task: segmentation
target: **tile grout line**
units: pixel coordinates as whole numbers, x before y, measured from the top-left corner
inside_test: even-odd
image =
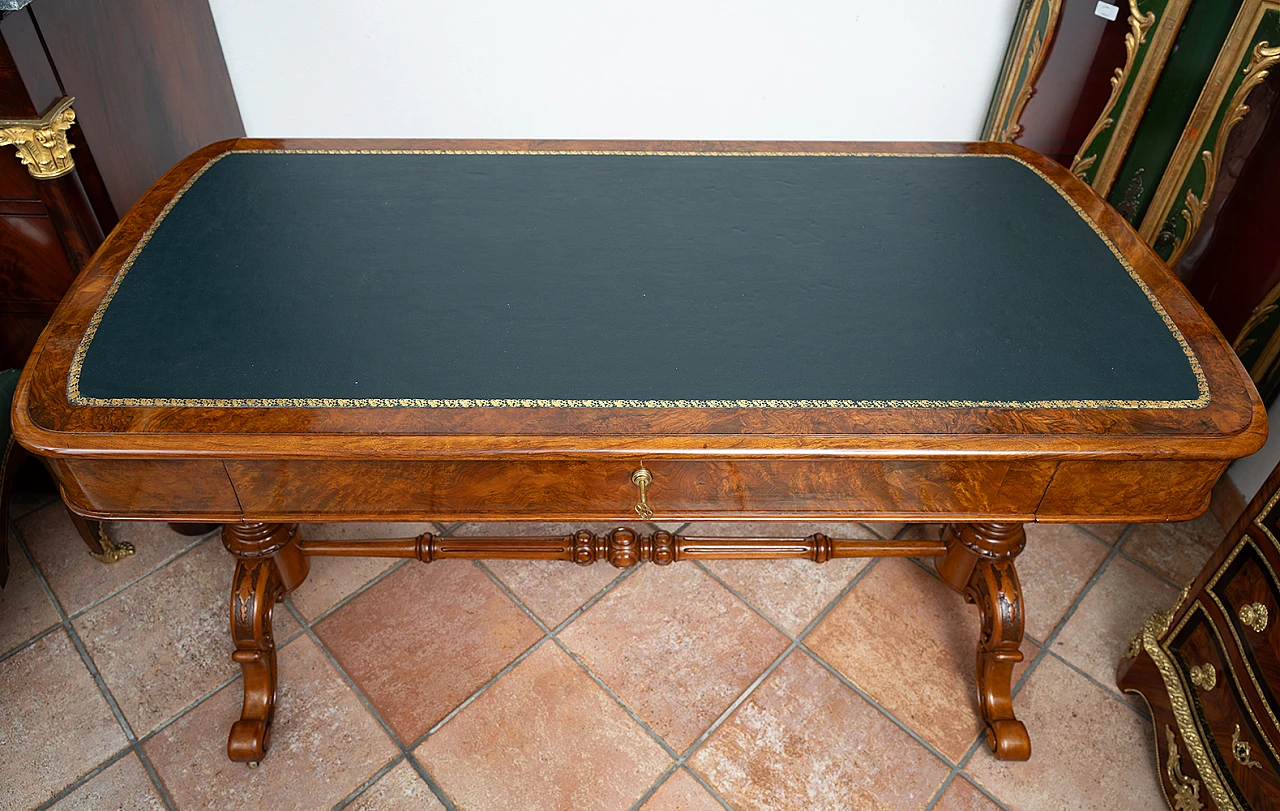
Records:
[[[1076,612],[1083,601],[1110,565],[1114,558],[1118,556],[1120,543],[1127,537],[1132,528],[1131,525],[1104,557],[1093,574],[1079,592],[1044,641],[1037,654],[1014,686],[1012,694],[1015,698],[1041,661],[1049,652],[1062,631]]]
[[[708,792],[712,798],[718,802],[728,811],[736,811],[720,793],[710,786],[709,782],[688,765],[687,761],[680,765],[678,770],[682,769]]]
[[[1123,537],[1125,533],[1132,524],[1125,524],[1121,534],[1117,537],[1115,542],[1108,540],[1090,529],[1087,529],[1085,525],[1077,523],[1073,523],[1068,525],[1074,527],[1086,533],[1110,547],[1114,546]],[[1114,524],[1109,524],[1109,526],[1114,526]]]
[[[135,744],[135,752],[161,796],[163,801],[170,810],[176,809],[176,805],[172,799],[163,781],[140,743]]]
[[[632,575],[639,567],[634,566],[624,569],[613,579],[584,602],[563,620],[553,627],[544,622],[516,596],[512,590],[482,561],[473,561],[503,592],[511,600],[528,615],[548,634],[558,634]]]
[[[680,768],[682,768],[716,801],[728,811],[735,811],[731,804],[700,774],[688,765],[686,757],[680,764]]]
[[[951,771],[935,792],[933,797],[922,811],[933,811],[957,777],[968,780],[963,770],[963,766],[976,751],[976,747],[981,744],[985,735],[985,731],[980,731],[977,738],[957,763],[951,765]],[[911,556],[909,559],[932,577],[941,581],[941,577],[933,566],[926,565],[924,561]],[[999,806],[1004,811],[1010,811],[1007,807],[984,789],[978,787],[980,791]],[[1036,643],[1034,639],[1025,634],[1023,638],[1029,638]]]
[[[557,637],[557,632],[553,631],[525,605],[486,567],[476,560],[476,565],[512,600],[543,630],[546,639],[550,640],[583,669],[588,676],[603,690],[638,724],[673,758],[678,757],[678,753],[657,734],[644,720],[622,701],[620,697],[573,652]],[[639,564],[630,567],[624,572],[627,576],[641,568]],[[567,627],[567,621],[556,628]],[[617,582],[625,578],[620,575]]]
[[[413,562],[413,559],[402,559],[391,565],[385,570],[379,573],[351,593],[307,623],[313,625],[320,623],[397,570]],[[302,616],[301,611],[292,600],[289,594],[286,594],[284,602],[295,616]]]
[[[550,640],[550,634],[545,634],[488,680],[418,738],[408,745],[411,750],[417,748],[472,703],[478,699],[502,678]]]
[[[1073,524],[1077,529],[1108,547],[1108,551],[1094,573],[1086,583],[1044,642],[1040,642],[1030,635],[1024,633],[1024,637],[1039,646],[1039,650],[1013,688],[1012,693],[1015,697],[1046,655],[1050,655],[1088,678],[1090,682],[1100,687],[1096,681],[1050,650],[1059,633],[1066,625],[1095,583],[1110,564],[1111,560],[1119,554],[1120,546],[1130,532],[1132,525],[1126,527],[1114,543],[1109,543],[1088,530]],[[951,774],[945,781],[924,811],[931,811],[957,776],[962,776],[1003,809],[1008,807],[972,778],[965,769],[984,741],[985,731],[983,731],[960,762],[955,765]],[[1112,691],[1104,691],[1113,696]],[[937,578],[936,572],[930,572]],[[929,569],[921,563],[922,568]]]
[[[410,746],[415,749],[489,689],[553,636],[551,630],[512,594],[508,588],[491,572],[478,561],[472,561],[486,576],[493,580],[500,590],[531,618],[543,633],[543,637],[533,644],[482,685],[415,741]],[[561,629],[566,626],[586,609],[629,575],[629,570],[620,575],[556,628]]]
[[[798,643],[798,647],[815,659],[821,665],[849,687],[881,713],[886,716],[948,765],[952,771],[939,791],[944,790],[958,771],[958,767],[947,757],[929,743],[911,727],[899,719],[885,707],[845,676],[802,643]],[[798,637],[794,637],[699,561],[693,562],[768,622],[776,629],[796,643]],[[936,572],[923,561],[913,556],[907,559],[916,564],[935,579],[940,579]],[[841,595],[832,602],[838,602],[846,592],[842,591]],[[811,628],[801,633],[806,635]]]
[[[875,564],[875,560],[864,568],[798,636],[794,637],[775,623],[768,616],[699,562],[694,563],[722,586],[793,642],[779,657],[725,712],[684,754],[679,756],[637,803],[636,808],[646,801],[678,770],[683,768],[698,782],[711,793],[714,799],[726,808],[732,808],[686,763],[689,757],[735,710],[796,647],[800,647],[840,678],[840,674],[824,662],[805,646],[795,641],[807,635],[816,625]],[[405,560],[392,566],[376,576],[312,621],[304,621],[295,607],[290,605],[289,609],[302,627],[285,641],[284,645],[305,633],[316,643],[352,689],[401,749],[401,754],[396,756],[369,780],[334,808],[343,808],[348,805],[374,782],[404,760],[410,764],[428,784],[429,788],[446,803],[448,808],[454,808],[436,787],[425,770],[408,749],[398,739],[355,684],[340,666],[310,627],[321,621],[409,561]],[[132,751],[137,753],[169,808],[173,808],[172,802],[149,761],[141,750],[141,746],[152,737],[238,678],[234,676],[224,683],[179,712],[161,726],[139,739],[134,736],[113,698],[110,694],[78,637],[74,635],[73,641],[99,687],[111,706],[131,743],[94,769],[87,775],[66,788],[42,807],[47,807],[68,795],[93,777],[128,755]],[[631,715],[644,726],[638,717],[633,715],[622,701],[574,654],[555,636],[640,567],[631,567],[616,578],[552,630],[543,623],[485,567],[477,562],[487,575],[499,583],[500,587],[518,605],[544,630],[545,637],[533,645],[443,720],[413,745],[418,745],[475,699],[549,638],[553,639],[574,660]],[[1093,576],[1080,593],[1046,640],[1040,652],[1019,680],[1015,691],[1020,690],[1069,619],[1073,616],[1079,605],[1114,557],[1121,556],[1172,585],[1176,584],[1120,551],[1120,547],[1128,533],[1127,529],[1125,534],[1117,539]],[[69,628],[72,617],[65,614],[44,577],[24,543],[19,537],[19,544],[61,618],[61,622],[41,632],[36,636],[0,656],[0,661],[12,656],[62,627],[67,627],[69,635],[74,634],[74,629]],[[205,536],[159,564],[149,571],[74,614],[74,618],[79,617],[198,547],[211,536]],[[995,800],[985,788],[973,781],[963,770],[983,740],[979,737],[960,765],[955,766],[927,808],[933,808],[958,774],[962,775],[986,795]],[[1084,673],[1057,653],[1049,654],[1085,677],[1092,683],[1114,698],[1115,694]],[[654,731],[646,729],[669,753],[675,753]],[[878,703],[864,695],[863,698],[868,700],[883,713],[888,714]],[[29,510],[23,517],[49,505],[45,504]],[[937,577],[923,562],[912,560]],[[446,534],[461,525],[456,524],[446,530]],[[1132,705],[1120,699],[1122,703],[1133,709]],[[13,530],[16,537],[20,535],[15,526]],[[1007,807],[997,801],[1002,809]],[[1094,534],[1081,530],[1095,538]],[[683,526],[675,531],[683,531]]]
[[[638,811],[667,781],[680,767],[677,762],[674,760],[641,795],[629,808],[629,811]]]
[[[451,801],[415,756],[412,751],[530,655],[550,637],[545,625],[534,617],[534,621],[544,630],[544,636],[529,647],[418,739],[406,745],[393,731],[315,633],[313,626],[327,617],[402,566],[412,562],[404,560],[388,568],[311,621],[306,621],[296,606],[286,599],[286,606],[300,626],[300,630],[290,640],[305,633],[311,638],[361,701],[401,750],[402,756],[450,811],[455,811]],[[564,626],[624,579],[631,572],[624,572],[563,623]],[[430,522],[446,535],[463,524],[458,523],[446,528],[438,522]],[[531,612],[517,600],[517,605],[532,616]],[[358,794],[345,799],[344,803],[350,803]],[[490,578],[496,577],[480,566]],[[506,592],[505,586],[499,586]]]
[[[968,763],[985,744],[985,731],[978,734],[978,736],[961,762],[957,767],[957,776],[962,777],[998,806],[1003,811],[1010,811],[1009,806],[996,796],[979,781],[966,771]]]
[[[155,574],[172,563],[189,554],[213,538],[219,531],[215,531],[192,539],[191,544],[168,557],[158,564],[137,577],[130,580],[82,608],[67,616],[73,621],[79,618],[135,585]],[[102,565],[114,565],[106,563]]]
[[[882,705],[862,688],[819,655],[802,643],[798,643],[797,647],[807,654],[818,664],[829,672],[847,687],[851,689],[860,697],[925,748],[949,768],[954,768],[956,764],[936,747],[925,739],[916,731]]]
[[[802,630],[791,642],[786,650],[737,697],[730,705],[682,754],[678,760],[678,765],[685,766],[692,776],[718,799],[721,797],[697,771],[687,766],[688,760],[728,719],[794,650],[801,645],[800,641],[819,625],[834,608],[876,566],[880,559],[872,559],[867,566],[862,568],[818,614]]]
[[[1117,556],[1121,557],[1179,591],[1187,584],[1180,584],[1167,576],[1157,571],[1149,565],[1135,558],[1122,550],[1120,550]]]
[[[141,759],[143,755],[142,749],[148,742],[219,692],[228,687],[241,678],[241,673],[238,671],[177,712],[154,729],[138,739],[136,745]],[[60,793],[59,797],[69,793],[115,761],[133,751],[133,747],[126,747],[86,777]],[[278,651],[305,634],[307,630],[301,626],[277,646]],[[41,638],[62,628],[61,624],[53,626],[41,634]],[[396,756],[396,761],[404,757],[403,753]],[[28,647],[34,640],[28,643],[24,643],[23,648]],[[144,765],[150,765],[148,760]]]
[[[941,800],[950,786],[954,783],[956,777],[960,774],[958,766],[952,764],[949,774],[944,779],[941,784],[935,791],[933,795],[921,811],[932,811]]]
[[[782,634],[792,641],[797,641],[808,633],[811,629],[812,621],[803,628],[799,634],[793,634],[784,628],[742,594],[731,586],[708,567],[700,560],[689,561],[709,576]],[[815,616],[815,620],[824,616],[831,607],[842,598],[863,576],[868,569],[885,556],[864,558],[870,562],[854,574],[850,582],[842,587],[835,597]]]
[[[630,707],[575,653],[557,636],[563,629],[622,582],[640,569],[642,563],[628,567],[616,578],[552,631],[495,575],[477,560],[476,565],[483,570],[507,596],[547,633],[546,638],[551,640],[639,726],[673,759],[673,763],[660,775],[658,780],[642,795],[633,808],[637,808],[650,797],[667,777],[683,764],[691,748],[683,755],[679,753]],[[713,798],[729,811],[734,810],[715,790],[693,771],[688,771]],[[785,656],[785,652],[769,667],[769,673]],[[691,746],[695,746],[709,734],[705,733]],[[744,694],[732,706],[737,707]],[[753,685],[764,679],[763,674]],[[791,642],[786,651],[795,646]]]
[[[15,513],[11,510],[10,516],[10,520],[16,524],[16,522],[29,516],[51,505],[61,501],[60,496],[55,493],[46,496],[46,500],[40,502],[19,514]]]
[[[1080,605],[1109,566],[1114,558],[1120,555],[1120,547],[1132,530],[1132,524],[1117,539],[1095,571],[1041,645],[1037,654],[1013,687],[1011,694],[1015,699],[1046,656],[1052,655],[1051,649],[1060,634],[1078,609]],[[1003,808],[1008,808],[992,794],[976,779],[972,779],[967,769],[969,763],[978,750],[984,744],[985,730],[975,742],[969,752],[957,766],[957,771]],[[1053,658],[1063,661],[1060,656],[1054,655]],[[1124,704],[1132,708],[1126,701],[1120,701]]]
[[[407,763],[407,756],[402,752],[397,755],[349,794],[332,807],[330,811],[341,811],[347,807],[380,779],[401,763]]]
[[[309,621],[309,624],[314,625],[326,619],[365,592],[400,568],[413,562],[414,558],[406,558],[397,560],[347,595]],[[301,615],[300,611],[291,599],[291,594],[287,593],[285,597],[285,603],[290,606],[290,610],[296,617]],[[437,522],[422,522],[430,524],[437,529],[441,529],[442,525]]]
[[[1144,719],[1150,721],[1151,717],[1144,711],[1136,707],[1113,689],[1108,687],[1072,663],[1063,656],[1051,650],[1048,654],[1090,682],[1109,696],[1127,706]]]
[[[13,530],[18,546],[28,561],[37,580],[52,603],[60,619],[60,627],[64,629],[96,686],[109,707],[126,738],[127,743],[123,750],[132,751],[137,755],[167,809],[174,811],[175,806],[166,788],[138,743],[138,739],[67,615],[36,562],[21,533],[14,525]],[[76,780],[70,790],[74,790],[85,783],[87,779]]]
[[[286,602],[286,607],[303,628],[307,635],[361,703],[383,730],[394,746],[396,746],[432,792],[448,811],[458,811],[453,803],[440,789],[437,783],[415,759],[395,732],[376,709],[372,703],[322,642],[311,626],[294,607]]]
[[[70,621],[75,621],[91,610],[100,606],[123,591],[149,577],[176,560],[188,554],[207,540],[207,535],[195,539],[191,545],[175,553],[151,569],[115,589],[86,606],[67,616]],[[38,632],[35,636],[20,643],[14,647],[0,654],[0,662],[35,643],[61,626],[56,623]],[[33,556],[24,555],[33,569],[39,568]],[[16,540],[18,533],[15,521],[11,518],[11,530]],[[47,593],[52,595],[51,587]]]
[[[985,796],[1002,811],[1011,811],[1008,805],[999,799],[964,770],[965,766],[985,742],[985,729],[978,735],[959,762],[952,767],[951,773],[945,780],[934,796],[922,811],[933,811],[941,800],[947,789],[954,783],[957,778],[964,780]]]
[[[48,627],[36,633],[35,635],[23,642],[19,643],[14,647],[0,655],[0,663],[20,653],[61,628],[62,626],[60,622],[56,622]]]
[[[171,726],[187,714],[222,690],[226,688],[242,676],[238,669],[233,675],[188,705],[177,712],[150,732],[138,739],[139,746],[144,745],[161,732]]]
[[[406,761],[418,776],[447,811],[459,811],[440,785],[421,762],[410,752],[406,752]]]
[[[789,645],[729,706],[677,759],[670,771],[682,767],[719,802],[732,811],[731,807],[711,785],[695,770],[688,766],[688,760],[694,753],[747,699],[800,644],[788,635]],[[826,616],[857,584],[877,563],[879,559],[872,559],[870,563],[857,573],[802,631],[799,639],[817,627]],[[652,795],[669,776],[669,772],[649,788],[633,808],[637,808]],[[759,610],[747,603],[754,610]]]
[[[791,642],[796,642],[795,636],[782,627],[770,617],[763,612],[707,567],[699,559],[690,562],[712,579],[775,629],[781,633]]]
[[[590,679],[594,682],[622,708],[626,714],[657,742],[670,758],[676,759],[680,754],[669,744],[636,712],[626,704],[616,692],[611,688],[575,653],[561,640],[553,634],[550,639],[573,661],[583,670]]]
[[[629,807],[629,811],[639,811],[661,788],[676,772],[682,769],[688,773],[690,777],[707,791],[709,795],[727,811],[735,811],[731,805],[712,788],[706,782],[702,777],[688,767],[687,763],[683,763],[675,760],[665,769],[648,789]]]
[[[44,811],[54,806],[96,777],[133,753],[133,749],[129,747],[124,747],[96,766],[87,773],[53,795],[39,805],[35,807],[35,811]]]
[[[899,719],[885,707],[810,649],[802,641],[831,610],[881,558],[872,558],[870,563],[857,573],[853,578],[815,619],[804,628],[799,635],[793,636],[778,625],[758,608],[698,561],[695,564],[793,642],[793,647],[798,647],[813,658],[816,662],[829,671],[882,714],[905,731],[951,768],[955,769],[955,764],[921,736],[912,728]],[[919,560],[913,557],[907,558],[916,564],[937,579],[937,574]]]

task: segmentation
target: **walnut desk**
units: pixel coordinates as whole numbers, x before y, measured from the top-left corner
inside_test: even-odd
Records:
[[[23,374],[13,411],[17,440],[51,460],[67,504],[88,517],[225,523],[224,543],[235,557],[230,624],[246,692],[242,716],[230,727],[230,758],[256,763],[268,749],[276,680],[271,606],[306,577],[311,555],[549,559],[620,566],[727,557],[812,559],[890,555],[937,556],[940,575],[979,608],[978,703],[997,757],[1029,758],[1030,737],[1012,709],[1010,681],[1024,627],[1015,563],[1028,521],[1165,521],[1197,516],[1225,465],[1262,445],[1266,415],[1248,378],[1215,327],[1125,222],[1080,181],[1044,157],[1011,145],[776,143],[314,142],[242,139],[213,145],[182,161],[127,214],[64,299]],[[615,531],[544,538],[411,538],[357,543],[300,539],[294,522],[348,520],[617,521]],[[807,534],[803,524],[834,519],[950,521],[940,540],[871,542]],[[795,520],[795,538],[699,538],[625,528],[633,520]]]

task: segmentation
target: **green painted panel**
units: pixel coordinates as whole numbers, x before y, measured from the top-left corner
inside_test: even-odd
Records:
[[[1170,159],[1242,4],[1242,0],[1194,0],[1187,14],[1108,199],[1131,224],[1140,223]]]
[[[1215,151],[1216,143],[1223,125],[1234,108],[1233,97],[1246,79],[1244,70],[1252,60],[1252,51],[1260,42],[1274,47],[1280,44],[1280,11],[1270,11],[1264,15],[1257,28],[1250,34],[1246,51],[1230,80],[1221,106],[1217,109],[1205,134],[1200,152]],[[1191,166],[1181,187],[1173,199],[1171,209],[1160,214],[1165,221],[1153,247],[1167,261],[1182,241],[1190,236],[1187,232],[1188,222],[1181,212],[1187,207],[1187,192],[1193,192],[1201,201],[1206,200],[1205,189],[1210,180],[1207,174],[1205,164],[1198,154]],[[1220,163],[1221,155],[1215,153],[1215,163]]]
[[[1012,30],[1004,59],[989,105],[982,131],[982,139],[987,140],[997,140],[1002,122],[995,120],[1000,111],[998,107],[1003,89],[1011,73],[1017,70],[1021,63],[1020,54],[1017,50],[1019,35],[1025,23],[1025,18],[1035,0],[1027,0],[1020,7]]]
[[[1031,57],[1032,49],[1038,35],[1041,39],[1040,51],[1049,46],[1045,36],[1050,20],[1050,3],[1039,0],[1032,0],[1032,5],[1038,6],[1032,9],[1036,15],[1030,37],[1027,41],[1027,50],[1015,53],[1011,52],[1010,56],[1013,61],[1009,68],[1015,78],[1015,82],[1010,94],[1009,104],[1002,112],[998,121],[994,121],[995,127],[987,137],[992,140],[1003,140],[1002,135],[1013,122],[1013,117],[1018,105],[1018,99],[1030,78],[1029,74],[1034,61]],[[1020,16],[1019,26],[1014,32],[1019,32],[1025,18]],[[1002,74],[1001,87],[1005,80]]]
[[[1280,328],[1280,310],[1277,310],[1250,331],[1247,337],[1251,340],[1239,354],[1242,363],[1255,379],[1255,383],[1264,402],[1271,402],[1280,391],[1280,364],[1272,360],[1267,368],[1258,368]]]
[[[1109,148],[1116,129],[1116,124],[1123,112],[1128,101],[1137,78],[1143,69],[1155,32],[1159,29],[1168,5],[1168,0],[1139,0],[1138,9],[1141,16],[1152,12],[1155,16],[1153,24],[1148,28],[1136,52],[1133,63],[1126,74],[1124,83],[1114,105],[1106,114],[1114,121],[1094,137],[1079,154],[1087,157],[1094,154],[1098,159],[1081,174],[1086,183],[1092,184],[1096,177],[1103,156]],[[1124,23],[1128,26],[1127,16]]]

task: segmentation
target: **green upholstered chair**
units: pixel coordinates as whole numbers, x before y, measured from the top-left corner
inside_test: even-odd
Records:
[[[10,413],[19,375],[18,370],[0,370],[0,446],[3,450],[3,455],[0,459],[0,593],[7,582],[10,562],[7,542],[8,538],[10,507],[10,491],[19,469],[30,455],[13,440]],[[101,522],[88,520],[68,510],[73,523],[93,556],[105,562],[112,562],[133,553],[133,546],[127,543],[116,544],[111,542]]]

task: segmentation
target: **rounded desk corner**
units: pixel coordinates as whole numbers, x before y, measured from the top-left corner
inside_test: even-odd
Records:
[[[32,453],[46,457],[53,449],[46,446],[49,432],[34,422],[29,411],[29,400],[33,370],[37,362],[44,336],[30,356],[19,378],[10,407],[9,419],[13,437],[16,443]]]
[[[1246,441],[1246,455],[1251,455],[1259,450],[1265,445],[1269,435],[1269,420],[1266,408],[1259,397],[1255,394],[1252,405],[1252,418],[1247,428],[1241,432],[1241,439]]]
[[[1250,456],[1262,449],[1268,440],[1270,430],[1267,409],[1256,390],[1251,384],[1248,388],[1249,402],[1248,418],[1238,430],[1226,433],[1224,437],[1227,441],[1229,452],[1222,456],[1230,462]],[[1242,366],[1241,373],[1245,374]]]

